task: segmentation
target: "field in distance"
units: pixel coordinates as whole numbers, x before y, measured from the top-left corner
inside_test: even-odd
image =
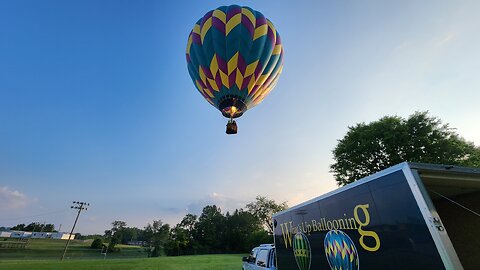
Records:
[[[147,258],[145,251],[142,247],[132,246],[116,245],[121,248],[120,252],[107,254],[106,260],[99,250],[95,250],[90,248],[91,241],[74,240],[70,243],[68,251],[63,262],[59,261],[66,243],[64,240],[44,239],[31,239],[25,249],[19,248],[0,248],[0,270],[7,270],[116,270],[184,270],[236,270],[241,269],[241,257],[246,255],[237,254],[233,255],[205,255],[189,256],[169,257]],[[0,241],[11,241],[11,239],[0,239]]]
[[[40,260],[49,259],[59,259],[62,255],[67,240],[49,239],[29,239],[28,243],[25,248],[6,248],[2,243],[2,247],[0,250],[0,261],[9,260],[27,260],[36,259]],[[92,240],[72,240],[70,244],[65,258],[80,259],[103,259],[104,256],[102,255],[100,250],[92,249],[90,247]],[[147,255],[142,247],[122,245],[116,245],[122,250],[119,252],[107,254],[107,258],[145,258]],[[4,238],[0,238],[1,243],[13,242],[18,241],[18,239]]]
[[[23,261],[14,260],[0,261],[0,269],[5,270],[29,270],[33,269],[38,270],[236,270],[241,269],[241,259],[242,255],[237,254],[233,255],[225,255],[203,255],[189,256],[167,257],[150,258],[128,259],[113,259],[99,260],[95,259],[71,260],[67,260],[62,262],[58,260],[31,260]]]

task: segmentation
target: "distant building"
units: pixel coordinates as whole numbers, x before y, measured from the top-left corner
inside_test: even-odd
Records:
[[[8,231],[1,231],[0,233],[0,237],[4,237],[7,238],[11,237],[12,232]]]
[[[54,232],[56,233],[51,233],[51,234],[50,238],[55,239],[68,240],[69,238],[69,236],[71,240],[75,239],[75,235],[74,234],[70,235],[70,233],[58,232]]]
[[[33,232],[17,231],[11,231],[11,233],[10,237],[13,238],[30,238],[32,233]]]
[[[146,245],[146,241],[130,241],[126,243],[128,244],[126,245],[139,246],[144,246]]]
[[[71,240],[75,238],[75,235],[71,235],[69,233],[61,232],[35,232],[15,231],[2,231],[4,232],[0,232],[0,237],[13,238],[22,238],[43,239],[50,239],[48,238],[55,239],[68,240],[70,236],[71,236]]]
[[[50,235],[53,233],[47,232],[33,232],[30,237],[31,238],[50,238]]]

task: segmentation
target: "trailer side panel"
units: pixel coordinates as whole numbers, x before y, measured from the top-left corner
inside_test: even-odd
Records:
[[[403,171],[399,168],[387,174],[353,186],[333,195],[321,198],[304,205],[282,213],[274,217],[275,229],[275,240],[277,255],[277,264],[279,270],[337,269],[398,269],[429,269],[436,270],[445,268],[435,244]]]

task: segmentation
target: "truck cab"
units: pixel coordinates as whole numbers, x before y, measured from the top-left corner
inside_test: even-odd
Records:
[[[276,265],[275,248],[274,244],[263,244],[259,246],[254,248],[253,248],[248,257],[243,257],[242,259],[243,263],[242,270],[276,270]]]

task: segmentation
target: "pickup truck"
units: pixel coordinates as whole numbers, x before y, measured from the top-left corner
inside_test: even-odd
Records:
[[[274,244],[263,244],[259,246],[254,248],[253,248],[248,257],[243,257],[242,259],[243,263],[242,270],[276,270],[275,248]]]

